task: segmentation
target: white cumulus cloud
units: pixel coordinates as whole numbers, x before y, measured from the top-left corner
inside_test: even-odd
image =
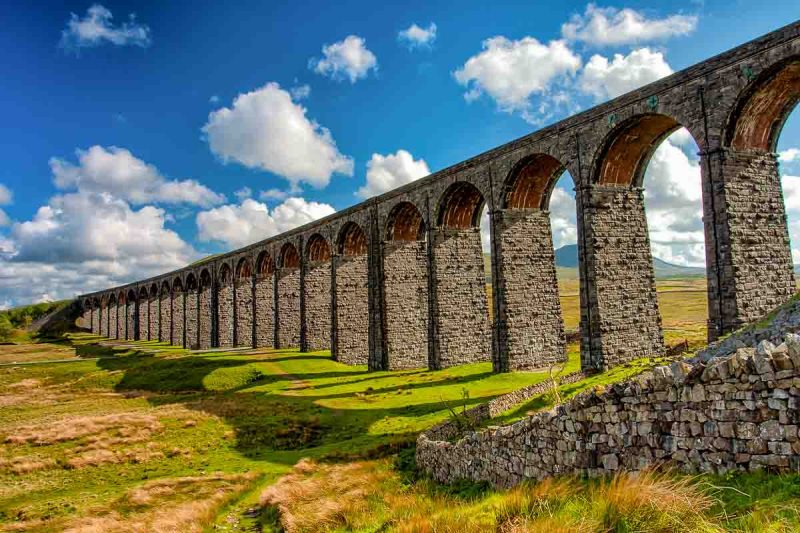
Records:
[[[600,55],[593,55],[582,71],[579,80],[580,91],[593,96],[597,101],[613,98],[671,74],[673,71],[664,58],[662,53],[645,48],[634,50],[627,55],[615,54],[611,61]]]
[[[113,16],[110,10],[99,4],[93,4],[87,11],[84,18],[72,13],[66,27],[62,32],[61,41],[61,46],[68,49],[77,49],[87,47],[95,47],[107,43],[119,46],[133,45],[147,48],[151,43],[150,30],[148,26],[141,24],[136,21],[135,15],[131,14],[126,22],[115,26],[112,20]]]
[[[154,166],[134,156],[129,150],[113,146],[107,148],[97,145],[84,150],[76,149],[77,165],[60,158],[51,158],[49,162],[55,185],[61,189],[76,189],[83,192],[108,193],[138,205],[151,202],[162,203],[184,203],[207,207],[223,202],[225,197],[194,180],[173,181],[165,179]]]
[[[483,41],[483,51],[469,58],[462,67],[454,72],[455,79],[469,90],[463,95],[469,102],[485,94],[494,99],[500,110],[507,112],[521,112],[526,120],[533,122],[541,121],[533,115],[534,108],[530,98],[534,95],[552,96],[551,102],[542,101],[535,112],[546,117],[550,105],[563,103],[565,93],[552,89],[555,82],[564,81],[575,75],[581,65],[581,60],[563,40],[552,41],[546,45],[531,37],[525,37],[519,40],[510,40],[501,35]]]
[[[800,149],[796,148],[789,148],[779,152],[779,161],[785,163],[789,163],[797,161],[800,161]]]
[[[639,12],[629,8],[619,10],[611,7],[603,8],[591,3],[587,7],[583,15],[577,14],[572,17],[569,22],[562,25],[562,36],[571,41],[581,41],[596,46],[611,46],[645,42],[665,39],[670,37],[686,35],[690,33],[696,28],[698,20],[696,16],[688,15],[672,15],[658,19],[649,19]]]
[[[334,213],[335,209],[327,204],[307,201],[302,198],[292,197],[270,210],[267,205],[252,199],[246,199],[239,204],[229,204],[198,213],[196,219],[199,239],[203,241],[217,241],[233,247],[241,247],[278,234]]]
[[[289,93],[273,82],[253,91],[238,95],[230,108],[224,107],[211,113],[203,129],[207,137],[211,151],[225,162],[235,161],[248,167],[269,171],[285,178],[296,188],[301,181],[319,188],[327,186],[333,173],[353,175],[353,159],[340,153],[330,132],[306,116],[306,109],[293,101]]]
[[[652,251],[654,256],[674,264],[694,266],[705,266],[705,246],[702,218],[702,189],[700,168],[697,160],[688,158],[687,151],[693,155],[699,150],[693,140],[686,142],[684,130],[679,130],[659,146],[653,155],[645,172],[644,185],[645,205]],[[687,147],[686,152],[681,146]]]
[[[162,209],[150,205],[133,210],[128,203],[107,193],[77,192],[53,196],[46,205],[41,206],[31,220],[12,224],[9,237],[0,242],[3,257],[0,261],[0,295],[18,304],[45,299],[61,299],[114,286],[179,268],[197,259],[200,255],[175,232],[165,227],[170,216]]]
[[[356,35],[349,35],[344,40],[331,44],[322,46],[323,58],[312,58],[309,62],[309,67],[319,74],[330,77],[335,80],[349,79],[351,83],[355,83],[358,79],[365,78],[370,70],[377,70],[377,58],[366,46],[366,40]]]
[[[394,154],[383,155],[374,153],[367,165],[366,184],[358,189],[357,195],[363,198],[368,198],[396,188],[431,174],[427,164],[423,159],[415,160],[407,150],[400,149]]]
[[[429,47],[434,43],[437,36],[437,27],[435,23],[431,22],[426,28],[421,27],[415,23],[410,26],[406,29],[398,32],[398,41],[406,46],[410,49]]]

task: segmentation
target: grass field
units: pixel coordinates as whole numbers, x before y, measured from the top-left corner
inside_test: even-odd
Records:
[[[0,346],[0,531],[154,531],[255,530],[542,531],[670,531],[669,524],[691,524],[709,531],[761,526],[776,529],[798,526],[799,476],[745,476],[693,479],[666,475],[638,483],[628,478],[592,482],[570,479],[500,493],[472,483],[443,488],[417,476],[413,468],[413,443],[419,431],[448,417],[448,406],[461,409],[546,378],[546,372],[493,375],[487,362],[440,371],[369,372],[331,361],[326,353],[266,350],[232,353],[192,353],[152,342],[130,343],[116,348],[99,344],[97,338],[83,333],[58,344]],[[634,374],[647,365],[640,363],[597,376],[579,386],[593,386]],[[508,413],[503,422],[548,404],[541,398]],[[565,372],[577,368],[577,352],[573,349]],[[677,494],[668,506],[662,502],[666,494]]]

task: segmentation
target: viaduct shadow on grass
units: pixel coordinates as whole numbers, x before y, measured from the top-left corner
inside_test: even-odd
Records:
[[[101,369],[123,373],[115,385],[115,391],[149,391],[148,401],[155,406],[175,404],[221,418],[230,426],[235,438],[234,449],[248,458],[292,465],[303,456],[323,460],[334,460],[378,457],[412,444],[424,427],[446,417],[448,407],[437,394],[436,389],[449,389],[449,404],[460,409],[469,408],[493,398],[499,394],[484,394],[453,401],[453,390],[493,375],[481,369],[462,375],[451,375],[446,371],[369,372],[344,366],[321,356],[300,355],[292,356],[279,351],[276,357],[218,353],[177,357],[143,355],[102,358],[96,362]],[[298,362],[302,371],[289,374],[276,370],[279,362]],[[306,368],[315,361],[320,361],[319,372]],[[317,389],[325,389],[328,393],[316,393]]]

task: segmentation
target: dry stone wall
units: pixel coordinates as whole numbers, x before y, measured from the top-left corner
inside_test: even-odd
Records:
[[[278,321],[278,343],[280,348],[300,347],[300,330],[301,326],[300,315],[300,268],[282,268],[277,270]]]
[[[234,286],[230,283],[224,283],[219,286],[217,296],[217,302],[218,306],[217,310],[218,324],[218,347],[232,347],[234,343]]]
[[[515,209],[502,211],[496,214],[498,243],[496,249],[499,267],[497,283],[498,324],[499,360],[495,362],[495,369],[501,371],[535,369],[566,360],[565,338],[556,273],[549,212],[537,209]]]
[[[435,293],[434,316],[435,323],[434,344],[434,368],[443,368],[491,359],[491,345],[484,264],[479,228],[464,229],[441,229],[433,232],[434,281]]]
[[[237,346],[253,346],[253,292],[252,279],[238,279],[235,286],[236,294],[236,342]]]
[[[198,349],[204,350],[212,347],[212,339],[213,331],[212,327],[213,315],[213,301],[211,286],[202,288],[199,292],[198,313]]]
[[[172,327],[171,344],[181,346],[185,346],[184,337],[184,292],[180,291],[176,291],[172,293],[171,301],[172,319]]]
[[[306,350],[311,351],[326,350],[330,349],[331,327],[331,261],[325,261],[317,263],[313,262],[308,265],[304,281],[305,296]]]
[[[393,241],[383,243],[384,269],[384,305],[387,361],[386,370],[428,367],[428,281],[426,243],[422,241]]]
[[[186,322],[186,346],[190,349],[199,349],[199,323],[198,292],[195,290],[189,290],[186,294],[185,318]]]
[[[367,254],[354,256],[336,256],[335,290],[336,294],[336,343],[334,357],[340,362],[353,365],[367,365],[369,357],[369,306],[368,269]]]
[[[256,341],[258,347],[275,347],[275,279],[273,274],[268,276],[258,278],[255,285]]]
[[[417,464],[441,483],[461,479],[484,481],[502,487],[512,486],[526,479],[540,479],[554,475],[574,473],[593,475],[611,474],[619,470],[638,471],[658,464],[669,463],[683,471],[723,473],[735,470],[756,470],[764,468],[780,471],[800,470],[800,438],[798,434],[800,395],[800,336],[787,334],[785,343],[777,347],[765,340],[757,349],[741,348],[732,356],[712,360],[709,364],[677,362],[668,367],[659,367],[629,381],[612,385],[600,392],[594,390],[582,393],[567,403],[509,425],[468,434],[454,442],[444,440],[457,438],[446,423],[420,435],[417,445]]]
[[[587,318],[586,302],[582,302],[582,320],[589,323],[589,328],[583,326],[582,369],[604,369],[639,358],[658,356],[665,353],[656,293],[655,281],[642,190],[635,188],[593,186],[590,190],[581,191],[585,196],[584,214],[586,233],[586,273],[589,281]]]

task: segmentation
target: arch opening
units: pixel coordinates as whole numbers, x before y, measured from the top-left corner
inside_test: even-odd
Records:
[[[281,247],[280,262],[281,268],[300,268],[300,258],[296,246],[291,243],[286,243]]]
[[[187,277],[186,286],[187,291],[196,291],[198,288],[198,284],[197,279],[193,273],[189,273]]]
[[[310,237],[306,246],[306,251],[309,261],[314,262],[321,262],[330,260],[331,254],[330,246],[325,238],[319,234],[315,234]]]
[[[219,274],[219,280],[220,284],[226,285],[232,282],[232,274],[230,266],[226,262],[220,267]]]
[[[160,293],[161,297],[169,295],[171,291],[169,282],[165,280],[161,285],[161,289]]]
[[[514,168],[506,181],[502,207],[509,209],[548,209],[551,194],[554,187],[559,178],[565,170],[565,166],[555,158],[546,154],[537,154],[524,159]]]
[[[354,222],[348,222],[340,232],[338,240],[338,254],[346,256],[354,256],[367,254],[368,246],[366,235],[361,226]]]
[[[258,277],[262,279],[270,276],[274,273],[275,269],[275,264],[272,257],[268,252],[264,251],[259,254],[257,261],[257,271]]]
[[[180,278],[175,278],[172,285],[173,293],[176,293],[183,292],[183,286],[182,282]]]
[[[446,190],[440,202],[437,219],[439,227],[454,229],[465,229],[479,226],[481,214],[485,203],[482,193],[475,186],[467,182],[456,182]]]
[[[735,109],[729,129],[727,142],[732,148],[740,150],[758,150],[766,152],[777,152],[778,141],[787,119],[800,99],[800,58],[795,57],[767,71],[754,84],[752,89],[746,92]]]
[[[204,290],[210,288],[212,283],[212,278],[210,272],[206,269],[201,271],[199,279],[199,289]]]
[[[245,257],[239,260],[236,270],[236,279],[240,281],[245,280],[252,278],[252,267],[250,259]]]
[[[400,202],[392,208],[387,219],[386,230],[386,241],[421,241],[425,239],[425,224],[422,215],[415,205],[410,202]]]
[[[600,160],[600,167],[596,175],[596,182],[600,185],[606,186],[641,187],[644,179],[644,172],[650,159],[663,140],[679,129],[681,125],[672,118],[665,115],[655,114],[649,114],[634,117],[623,123],[612,133]]]

